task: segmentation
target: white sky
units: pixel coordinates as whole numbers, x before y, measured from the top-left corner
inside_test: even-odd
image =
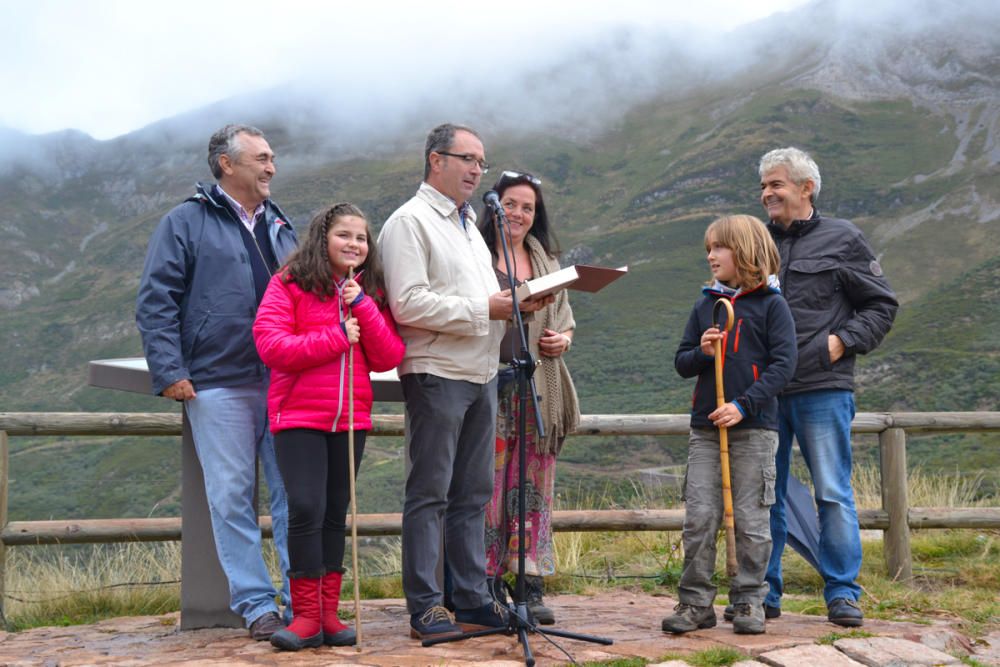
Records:
[[[151,123],[237,94],[262,89],[294,79],[322,82],[327,71],[342,71],[351,85],[366,85],[388,95],[401,77],[418,77],[425,66],[447,69],[457,78],[474,77],[482,61],[512,58],[512,63],[532,62],[618,24],[653,29],[689,25],[694,34],[722,34],[735,26],[805,4],[807,0],[600,0],[535,0],[527,3],[442,0],[346,0],[342,2],[291,0],[0,0],[0,89],[5,103],[0,104],[0,125],[34,134],[76,127],[101,140],[129,132]]]

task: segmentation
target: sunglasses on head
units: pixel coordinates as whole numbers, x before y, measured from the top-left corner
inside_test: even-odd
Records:
[[[529,173],[506,170],[501,173],[501,180],[505,179],[519,181],[525,181],[537,187],[541,187],[541,180]]]

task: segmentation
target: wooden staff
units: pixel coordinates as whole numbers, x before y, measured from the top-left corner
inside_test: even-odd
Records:
[[[728,428],[719,425],[719,436],[723,502],[724,506],[724,524],[726,539],[726,574],[733,578],[737,573],[736,543],[731,478],[728,442]],[[724,355],[726,336],[733,326],[734,320],[733,306],[728,298],[719,298],[713,306],[713,319],[717,328],[724,333],[723,338],[714,340],[716,398],[717,408],[721,408],[726,403],[724,394],[723,375]],[[726,321],[724,329],[718,318],[720,307],[726,310]]]
[[[359,578],[356,491],[355,459],[354,442],[354,345],[349,342],[348,361],[348,400],[349,404],[348,417],[349,422],[348,439],[349,481],[351,516],[351,524],[353,591],[355,612],[356,652],[361,652],[362,635]],[[354,273],[353,267],[349,267],[348,279],[353,281]],[[352,313],[348,306],[348,316]]]

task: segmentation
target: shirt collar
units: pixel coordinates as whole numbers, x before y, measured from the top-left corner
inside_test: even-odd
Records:
[[[252,223],[264,212],[265,206],[265,202],[262,201],[254,210],[250,215],[238,201],[233,198],[223,189],[221,185],[215,184],[218,190],[230,204],[243,223],[248,225]]]

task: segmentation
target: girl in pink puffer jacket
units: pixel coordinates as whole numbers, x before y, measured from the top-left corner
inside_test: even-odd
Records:
[[[368,373],[391,370],[403,359],[404,347],[384,298],[382,276],[373,236],[363,213],[352,204],[340,203],[321,211],[311,221],[305,242],[269,284],[259,308],[253,330],[259,356],[271,370],[268,404],[270,426],[289,505],[288,545],[294,622],[270,638],[275,647],[292,650],[323,645],[349,646],[356,642],[355,632],[339,622],[337,615],[345,549],[346,512],[349,504],[348,431],[350,427],[348,399],[348,350],[354,345],[354,428],[355,466],[360,466],[367,430],[371,428],[372,388]],[[350,268],[355,270],[355,279],[348,278]]]

